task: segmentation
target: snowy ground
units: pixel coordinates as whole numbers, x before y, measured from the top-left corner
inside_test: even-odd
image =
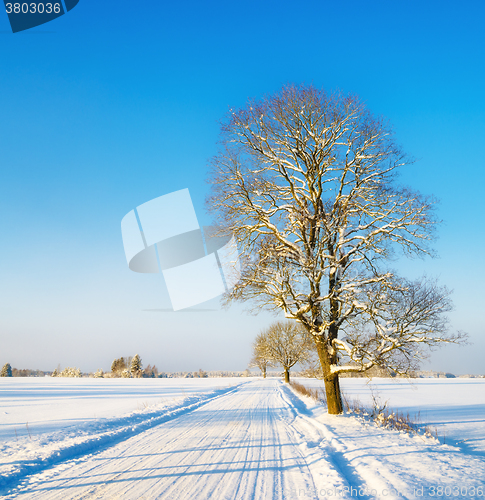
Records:
[[[0,431],[3,441],[0,450],[0,474],[5,498],[36,499],[232,499],[361,498],[483,498],[485,494],[485,455],[479,438],[472,447],[444,445],[420,436],[413,437],[364,424],[348,416],[328,416],[313,401],[299,398],[279,380],[240,379],[176,379],[141,380],[3,379],[0,386]],[[429,405],[448,406],[450,416],[456,406],[448,395],[454,391],[443,384],[432,390],[435,397]],[[418,387],[408,405],[422,406],[430,396],[425,385],[422,397]],[[363,391],[362,380],[344,380],[346,393]],[[392,394],[403,402],[409,389],[397,384]],[[483,440],[485,416],[483,412],[474,416]],[[484,389],[485,385],[462,386],[458,394]],[[455,423],[471,421],[456,413]],[[383,385],[379,390],[381,398],[388,398]],[[438,403],[445,392],[447,399]],[[429,415],[437,414],[431,407]]]
[[[110,419],[137,413],[150,407],[163,408],[194,394],[201,395],[217,389],[226,388],[242,382],[242,378],[172,379],[119,379],[59,378],[45,377],[41,378],[0,378],[0,441],[8,441],[29,436],[29,430],[32,437],[60,430],[72,430],[81,424],[85,425],[98,423],[104,419]]]
[[[349,400],[357,399],[366,406],[372,407],[372,395],[376,396],[382,404],[387,402],[389,408],[397,410],[412,417],[417,416],[419,421],[428,425],[434,433],[436,431],[441,442],[458,445],[469,453],[478,453],[485,457],[485,379],[464,378],[448,379],[400,379],[374,378],[370,380],[363,378],[356,379],[344,378],[341,382],[342,391]],[[294,379],[309,387],[316,387],[323,388],[322,381],[303,379]]]

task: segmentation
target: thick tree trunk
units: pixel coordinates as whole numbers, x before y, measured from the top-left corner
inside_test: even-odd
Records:
[[[341,394],[340,389],[339,379],[338,375],[334,375],[331,377],[325,377],[324,381],[327,399],[328,413],[331,414],[342,414],[343,410]]]
[[[266,368],[265,366],[262,370],[263,378],[266,378]]]
[[[332,374],[330,370],[331,366],[335,361],[330,354],[326,344],[324,336],[315,337],[315,341],[319,358],[323,371],[325,388],[327,400],[328,414],[343,414],[343,408],[338,374]]]
[[[290,383],[290,372],[288,368],[285,368],[284,371],[285,383]]]

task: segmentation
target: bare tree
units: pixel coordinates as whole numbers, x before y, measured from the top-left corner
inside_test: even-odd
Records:
[[[264,378],[266,378],[267,370],[268,367],[273,367],[274,365],[273,361],[269,356],[266,349],[266,335],[263,333],[259,333],[253,343],[253,356],[250,361],[248,367],[256,367],[260,369]]]
[[[231,111],[223,126],[220,153],[212,159],[209,181],[212,191],[207,201],[218,225],[235,235],[243,268],[240,282],[225,296],[228,302],[234,300],[251,301],[257,309],[283,310],[287,318],[296,320],[313,336],[324,376],[329,413],[339,414],[342,410],[338,373],[351,368],[342,366],[342,356],[360,360],[353,368],[359,371],[384,361],[391,366],[396,359],[400,370],[401,356],[416,356],[418,346],[460,341],[460,337],[447,334],[443,321],[438,320],[449,307],[449,299],[439,309],[433,301],[427,302],[433,320],[420,328],[417,316],[412,316],[411,323],[415,323],[414,333],[401,336],[398,342],[385,333],[392,331],[395,338],[401,326],[407,325],[406,314],[415,312],[404,305],[414,293],[433,292],[438,298],[441,289],[423,284],[417,287],[398,278],[387,265],[396,250],[408,255],[423,256],[431,253],[428,246],[436,220],[433,215],[433,200],[395,184],[396,172],[410,161],[394,142],[391,129],[383,119],[373,117],[356,96],[328,93],[310,86],[287,86],[275,95],[251,102],[243,109]],[[348,343],[338,337],[341,330],[347,331]],[[382,341],[393,349],[382,347]]]
[[[348,321],[343,330],[348,335],[341,340],[336,338],[334,344],[344,358],[352,364],[339,367],[339,373],[346,371],[364,372],[374,366],[379,366],[392,373],[406,374],[418,368],[419,362],[429,351],[444,342],[466,343],[466,335],[460,332],[450,335],[448,331],[448,321],[445,314],[452,309],[449,290],[445,287],[440,287],[436,281],[424,277],[416,281],[400,280],[392,287],[384,287],[379,283],[367,289],[368,312]]]
[[[281,321],[273,323],[270,327],[259,334],[257,340],[259,339],[258,347],[261,357],[270,361],[273,365],[278,364],[282,366],[284,370],[284,376],[286,384],[290,382],[290,370],[294,365],[304,362],[308,360],[314,347],[308,333],[300,324],[290,321]]]

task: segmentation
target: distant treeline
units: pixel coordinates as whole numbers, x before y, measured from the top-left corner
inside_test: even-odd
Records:
[[[44,377],[47,373],[40,370],[24,369],[22,369],[12,368],[12,376],[15,377]]]
[[[149,365],[144,369],[140,370],[136,375],[141,378],[209,378],[232,377],[246,377],[259,376],[259,373],[254,373],[248,370],[240,371],[205,371],[201,369],[193,372],[189,371],[171,372],[158,372],[156,366]],[[90,373],[83,373],[78,369],[67,368],[62,371],[54,370],[53,372],[29,369],[23,369],[11,368],[8,363],[0,370],[0,377],[26,377],[63,376],[90,378],[112,378],[124,375],[119,375],[112,372],[105,373],[101,370]],[[457,376],[447,372],[425,371],[415,371],[410,378],[463,378],[467,377],[474,378],[485,378],[485,375],[461,375]],[[375,369],[370,371],[371,373],[348,375],[355,377],[390,377],[386,372]],[[306,370],[294,374],[298,377],[320,378],[317,373]],[[281,377],[281,372],[268,372],[267,377]]]

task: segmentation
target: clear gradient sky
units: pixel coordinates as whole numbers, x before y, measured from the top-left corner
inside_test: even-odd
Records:
[[[400,181],[441,200],[437,214],[444,220],[435,247],[440,259],[398,262],[401,273],[412,278],[426,272],[454,290],[455,311],[450,316],[455,328],[469,332],[473,346],[442,348],[423,368],[462,373],[485,373],[484,291],[485,267],[482,256],[484,246],[485,116],[485,3],[481,0],[467,2],[396,0],[300,1],[115,1],[82,0],[71,12],[48,24],[12,35],[6,13],[0,11],[0,365],[51,370],[57,366],[76,366],[85,371],[108,370],[114,357],[140,354],[144,362],[165,371],[208,369],[240,370],[246,368],[254,336],[274,318],[267,314],[248,316],[237,306],[228,311],[169,313],[143,311],[160,307],[163,287],[159,276],[131,273],[126,264],[119,225],[123,216],[141,203],[182,188],[189,188],[201,224],[210,223],[202,205],[209,188],[205,182],[207,160],[216,153],[219,124],[229,107],[243,106],[248,98],[274,92],[287,82],[304,83],[359,94],[373,112],[389,118],[405,151],[419,160],[404,172]]]

